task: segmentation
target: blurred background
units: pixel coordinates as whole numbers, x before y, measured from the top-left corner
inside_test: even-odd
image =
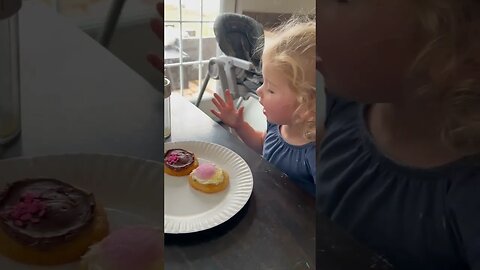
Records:
[[[172,90],[192,101],[196,101],[200,88],[207,72],[208,59],[222,54],[214,37],[213,24],[215,19],[220,13],[231,12],[248,15],[263,24],[267,39],[269,29],[296,14],[315,14],[315,0],[164,0],[165,8],[165,16],[164,20],[165,38],[163,43],[150,29],[150,20],[158,16],[155,6],[160,0],[22,0],[41,2],[53,9],[94,39],[98,41],[102,40],[107,49],[149,82],[157,89],[161,89],[162,75],[147,62],[145,57],[148,52],[155,52],[160,55],[164,53],[165,65],[165,73],[172,82]],[[246,110],[246,115],[252,115],[253,125],[263,129],[265,124],[262,116],[261,110],[255,100],[249,101],[243,105],[251,110]],[[206,89],[200,108],[211,116],[210,109],[213,105],[210,101],[217,88],[215,80],[210,80]],[[108,18],[112,19],[112,12],[119,3],[123,3],[117,11],[119,17],[117,22],[111,30],[111,35],[105,42],[105,30],[108,26]]]

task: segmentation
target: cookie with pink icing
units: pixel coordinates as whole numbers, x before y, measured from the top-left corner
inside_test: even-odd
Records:
[[[114,231],[102,241],[90,247],[90,249],[82,258],[81,266],[83,270],[158,270],[163,269],[163,235],[160,229],[144,226],[127,227]]]
[[[190,175],[195,181],[197,181],[202,184],[217,184],[217,185],[224,181],[223,170],[214,164],[212,163],[204,163],[199,165],[200,166],[195,169],[194,169]]]
[[[223,190],[228,186],[229,178],[228,174],[222,169],[218,166],[212,163],[202,163],[195,169],[190,173],[189,178],[189,182],[192,187],[200,191],[208,193],[214,193]]]

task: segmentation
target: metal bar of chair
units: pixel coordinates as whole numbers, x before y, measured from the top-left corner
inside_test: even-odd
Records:
[[[105,47],[108,48],[109,46],[117,25],[120,16],[126,0],[113,0],[102,31],[98,39],[100,44]]]

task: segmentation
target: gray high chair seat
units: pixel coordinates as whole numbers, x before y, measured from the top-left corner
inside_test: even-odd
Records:
[[[264,41],[264,35],[263,26],[258,22],[248,16],[234,13],[224,13],[216,18],[214,25],[214,31],[217,42],[224,55],[214,57],[209,60],[208,71],[203,83],[197,100],[196,105],[199,106],[208,82],[210,78],[221,81],[222,95],[228,88],[234,99],[238,99],[237,108],[240,106],[242,101],[251,97],[259,99],[255,92],[263,83],[263,78],[261,72],[261,65],[262,49]]]

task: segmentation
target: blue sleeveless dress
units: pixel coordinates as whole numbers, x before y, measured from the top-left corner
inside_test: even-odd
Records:
[[[480,269],[480,167],[477,161],[467,158],[437,168],[423,169],[403,166],[385,156],[377,149],[365,122],[366,105],[327,95],[326,132],[320,146],[319,161],[317,168],[316,197],[317,211],[326,216],[342,227],[362,243],[386,258],[396,269],[415,270],[453,270]]]
[[[300,146],[291,145],[282,138],[280,132],[280,126],[271,123],[267,123],[267,129],[263,149],[263,158],[270,162],[277,168],[283,172],[294,182],[300,187],[315,197],[316,156],[316,144],[313,142]]]

